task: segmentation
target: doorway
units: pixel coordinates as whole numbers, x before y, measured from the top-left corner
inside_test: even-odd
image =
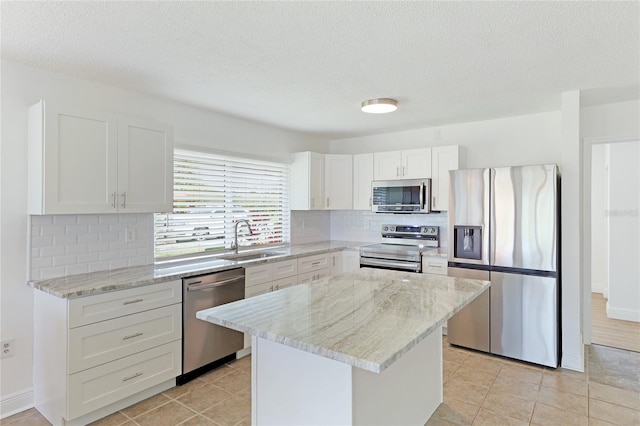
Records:
[[[584,225],[589,226],[590,248],[589,270],[585,277],[591,277],[586,282],[590,292],[585,306],[591,306],[590,343],[640,352],[640,227],[639,223],[640,187],[640,141],[624,139],[613,142],[593,141],[584,148],[590,152],[590,205],[585,206],[589,211],[590,220]]]

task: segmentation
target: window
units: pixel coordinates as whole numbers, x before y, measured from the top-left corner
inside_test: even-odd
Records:
[[[239,225],[238,240],[240,247],[284,243],[289,243],[290,218],[289,199],[289,165],[285,164],[177,149],[174,153],[174,200],[172,213],[155,214],[155,258],[160,261],[170,258],[212,254],[232,247],[235,220],[247,219],[255,234],[250,236],[245,224]]]

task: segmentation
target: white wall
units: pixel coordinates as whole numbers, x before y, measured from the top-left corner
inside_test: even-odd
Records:
[[[639,215],[640,203],[640,141],[610,144],[610,201],[608,213],[610,228],[609,248],[610,252],[609,285],[609,295],[607,305],[607,316],[611,318],[629,321],[640,322],[640,219]]]
[[[27,286],[28,274],[28,220],[26,205],[26,156],[27,108],[41,98],[51,103],[62,102],[88,108],[101,109],[173,124],[176,144],[274,158],[287,158],[290,152],[309,150],[324,152],[327,142],[321,139],[187,106],[141,94],[80,80],[6,61],[1,61],[2,115],[1,144],[2,158],[0,180],[2,213],[0,221],[1,242],[0,303],[0,337],[15,339],[15,356],[0,361],[0,415],[4,416],[15,410],[24,409],[30,404],[32,382],[33,290]]]
[[[363,137],[335,140],[330,142],[330,153],[363,153],[415,148],[427,146],[461,145],[466,148],[467,168],[550,163],[560,163],[561,157],[560,131],[561,115],[559,111],[550,112],[459,124]]]
[[[583,181],[585,186],[584,209],[584,225],[582,254],[585,258],[582,265],[585,284],[583,288],[583,302],[585,307],[585,314],[583,318],[583,326],[585,342],[591,343],[591,268],[588,262],[591,257],[593,246],[590,240],[591,232],[591,191],[587,186],[591,184],[591,147],[599,144],[614,143],[637,140],[640,136],[640,100],[628,101],[580,108],[580,131],[583,147],[582,151],[585,159]]]
[[[609,210],[608,201],[608,194],[609,186],[608,175],[609,161],[608,156],[609,148],[609,144],[601,144],[592,146],[591,190],[591,291],[597,293],[602,293],[605,298],[609,296],[607,292],[608,286],[609,248],[608,217],[605,213]]]

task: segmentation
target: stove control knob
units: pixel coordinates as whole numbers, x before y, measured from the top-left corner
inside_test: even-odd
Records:
[[[387,231],[390,229],[386,226],[384,226],[383,229],[383,231]]]
[[[393,233],[394,232],[396,231],[396,227],[395,226],[391,226],[390,229]]]
[[[429,228],[425,227],[424,226],[421,230],[421,234],[422,233],[428,234],[429,232]]]

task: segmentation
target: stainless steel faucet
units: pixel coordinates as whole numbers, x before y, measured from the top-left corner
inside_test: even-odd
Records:
[[[234,226],[234,240],[232,243],[231,249],[234,249],[236,254],[238,253],[238,225],[241,223],[245,223],[247,226],[249,231],[249,235],[253,235],[254,233],[248,221],[244,219],[240,219],[238,220],[237,220]]]

